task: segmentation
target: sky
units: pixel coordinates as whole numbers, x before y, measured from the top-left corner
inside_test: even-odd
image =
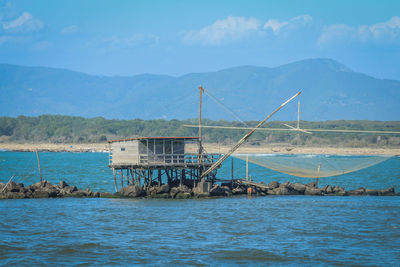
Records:
[[[162,74],[177,76],[195,72],[208,72],[236,66],[249,65],[273,67],[308,58],[330,58],[336,60],[352,69],[375,77],[400,80],[400,1],[337,0],[333,1],[289,1],[285,0],[273,1],[224,1],[179,1],[129,0],[125,1],[81,0],[56,1],[50,0],[0,0],[0,63],[63,68],[98,75],[133,75],[145,73]]]

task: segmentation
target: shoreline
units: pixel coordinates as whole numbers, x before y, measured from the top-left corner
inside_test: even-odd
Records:
[[[264,154],[321,154],[344,155],[400,155],[400,148],[383,148],[363,147],[359,148],[347,147],[318,147],[286,146],[282,144],[273,144],[269,145],[258,146],[244,145],[238,149],[235,153]],[[65,144],[43,143],[0,143],[0,150],[8,151],[23,152],[45,151],[52,152],[108,152],[108,143],[76,144]],[[227,153],[232,146],[233,145],[223,145],[215,143],[204,143],[204,149],[209,153]],[[197,153],[197,145],[189,145],[187,149],[189,153]]]

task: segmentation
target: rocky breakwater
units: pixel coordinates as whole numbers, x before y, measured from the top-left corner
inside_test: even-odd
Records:
[[[35,198],[52,198],[75,197],[100,197],[102,194],[98,192],[93,192],[89,189],[83,190],[79,189],[75,186],[69,186],[65,181],[61,181],[59,185],[54,185],[47,181],[40,182],[27,186],[22,183],[15,183],[12,181],[6,184],[0,183],[0,199],[12,199]]]
[[[360,188],[356,190],[352,190],[346,191],[343,187],[327,185],[319,188],[316,183],[312,182],[307,184],[284,182],[286,183],[280,183],[276,181],[272,181],[268,185],[262,182],[249,185],[239,182],[229,183],[218,185],[209,183],[208,187],[204,187],[201,183],[195,187],[191,188],[185,185],[171,187],[168,185],[156,186],[152,186],[146,189],[133,185],[122,188],[119,193],[114,194],[114,196],[133,198],[139,197],[156,198],[165,198],[178,199],[197,198],[220,197],[225,197],[248,194],[260,196],[275,195],[297,195],[320,196],[364,196],[368,195],[373,196],[393,196],[397,195],[393,187],[383,190],[379,190]]]
[[[265,186],[250,186],[253,188],[253,192],[258,195],[300,195],[323,196],[364,196],[368,195],[375,196],[396,196],[395,189],[392,187],[381,190],[370,189],[366,189],[362,187],[356,190],[350,190],[346,191],[343,187],[337,186],[326,185],[322,187],[318,187],[316,183],[312,182],[307,184],[295,183],[293,184],[289,182],[281,183],[281,184],[275,181],[271,181],[268,186],[264,184]],[[259,183],[262,185],[263,183]]]
[[[120,192],[115,194],[124,197],[133,198],[137,197],[160,198],[182,199],[193,198],[201,198],[212,197],[229,196],[243,194],[245,194],[247,186],[236,183],[234,183],[234,186],[223,184],[221,185],[217,184],[211,185],[211,182],[208,190],[201,190],[199,186],[191,188],[186,185],[174,186],[170,186],[166,184],[159,186],[152,186],[146,189],[133,185],[122,188]]]

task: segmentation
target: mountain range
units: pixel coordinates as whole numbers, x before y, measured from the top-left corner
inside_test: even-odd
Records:
[[[261,120],[287,99],[301,90],[301,120],[380,120],[387,121],[400,119],[400,81],[375,78],[352,70],[340,63],[331,59],[307,59],[272,68],[267,67],[245,66],[235,67],[213,72],[188,74],[177,77],[162,75],[145,74],[125,77],[119,76],[95,76],[68,70],[43,67],[30,67],[5,64],[0,64],[0,116],[9,116],[13,117],[21,115],[34,116],[45,114],[57,114],[90,117],[99,117],[122,119],[155,119],[159,118],[170,119],[185,119],[198,117],[198,88],[200,84],[207,90],[203,99],[203,117],[215,120]],[[294,101],[277,114],[276,119],[283,120],[295,120],[297,116],[297,105]]]

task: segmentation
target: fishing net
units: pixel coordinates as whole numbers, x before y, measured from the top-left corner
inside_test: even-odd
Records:
[[[283,173],[299,177],[316,178],[335,176],[360,170],[380,163],[392,157],[384,155],[364,156],[354,156],[326,155],[299,155],[265,154],[233,154],[232,156],[258,165],[267,168]]]

